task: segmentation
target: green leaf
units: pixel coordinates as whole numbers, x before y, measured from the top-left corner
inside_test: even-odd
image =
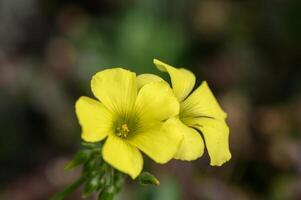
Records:
[[[64,168],[66,170],[72,169],[73,168],[88,161],[92,153],[90,150],[81,150],[83,151],[79,151],[73,158]]]
[[[144,172],[140,174],[139,179],[140,183],[144,185],[153,185],[157,186],[161,183],[159,181],[155,176],[148,172]]]
[[[52,197],[51,196],[50,200],[62,200],[64,199],[79,187],[85,180],[85,179],[86,178],[82,177],[80,178],[76,181],[70,185],[62,191],[56,194]]]

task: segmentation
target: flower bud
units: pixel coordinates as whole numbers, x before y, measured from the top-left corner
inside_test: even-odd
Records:
[[[155,176],[148,172],[143,172],[139,177],[140,183],[144,185],[153,185],[157,186],[161,183],[159,181]]]

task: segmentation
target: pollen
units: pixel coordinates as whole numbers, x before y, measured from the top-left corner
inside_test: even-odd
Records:
[[[127,124],[122,124],[121,126],[116,128],[116,135],[120,137],[125,138],[127,137],[130,131]]]

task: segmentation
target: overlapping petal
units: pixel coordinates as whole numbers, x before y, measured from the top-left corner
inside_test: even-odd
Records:
[[[161,71],[169,73],[172,85],[172,88],[176,96],[180,102],[184,100],[189,94],[193,88],[195,84],[195,77],[193,73],[186,69],[182,68],[175,68],[171,66],[156,59],[154,59],[154,63],[157,67]]]
[[[151,158],[158,163],[165,163],[172,159],[175,154],[176,153],[181,142],[183,137],[183,135],[177,127],[177,123],[175,118],[172,118],[157,126],[152,129],[149,129],[144,132],[140,132],[127,140],[132,144],[137,147]]]
[[[153,82],[157,82],[164,81],[162,78],[156,75],[152,74],[142,74],[137,76],[137,80],[138,90],[140,89],[146,84]]]
[[[137,87],[136,74],[130,71],[120,68],[112,68],[114,69],[109,69],[101,71],[94,75],[91,81],[91,87],[92,91],[97,98],[108,108],[115,113],[124,115],[131,111],[133,108],[137,94]]]
[[[143,123],[142,127],[148,126],[152,126],[153,123],[161,122],[179,114],[179,110],[180,106],[173,92],[169,86],[164,80],[159,82],[154,82],[147,84],[141,88],[137,97],[135,107],[135,111]]]
[[[204,137],[206,146],[211,160],[211,165],[220,166],[231,158],[231,155],[229,149],[229,129],[225,121],[226,113],[222,109],[208,86],[207,82],[204,81],[199,88],[196,89],[181,105],[180,117],[183,122],[190,127],[194,127],[201,131]]]
[[[220,166],[224,163],[231,159],[231,154],[229,148],[229,129],[225,121],[208,118],[196,118],[192,120],[190,120],[191,122],[189,123],[193,124],[193,128],[194,127],[201,131],[204,137],[207,150],[209,154],[211,162],[209,163],[213,166]]]
[[[204,144],[203,139],[199,133],[195,130],[194,129],[189,127],[184,124],[178,119],[176,119],[174,125],[175,132],[177,131],[183,135],[183,138],[178,150],[174,157],[175,158],[181,160],[189,161],[194,160],[202,156],[204,151]]]
[[[135,147],[130,144],[125,140],[115,136],[111,135],[110,135],[106,141],[104,146],[103,147],[102,152],[104,160],[115,168],[127,174],[128,174],[134,179],[139,175],[142,169],[143,165],[143,159],[141,154],[139,150]]]
[[[82,139],[88,142],[95,142],[99,141],[103,139],[111,132],[112,120],[112,113],[101,103],[95,100],[88,97],[80,97],[76,103],[75,105],[77,117],[82,128]]]
[[[226,118],[226,113],[222,110],[213,94],[212,93],[206,81],[204,81],[190,96],[185,99],[185,101],[181,103],[181,118],[185,121],[186,118],[205,117],[206,117],[223,120]]]

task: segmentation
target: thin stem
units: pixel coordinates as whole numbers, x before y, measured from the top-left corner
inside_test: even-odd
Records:
[[[78,188],[81,184],[85,182],[85,178],[84,177],[80,177],[80,178],[66,188],[62,191],[58,193],[51,198],[49,199],[52,200],[62,200],[67,196],[69,195]]]

